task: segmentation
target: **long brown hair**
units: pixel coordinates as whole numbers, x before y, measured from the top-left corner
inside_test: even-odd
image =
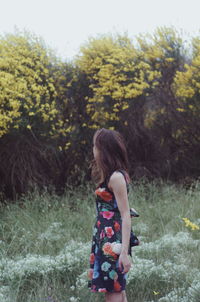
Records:
[[[97,130],[94,134],[93,138],[93,142],[98,150],[99,155],[97,160],[93,159],[90,166],[92,168],[91,172],[91,176],[95,183],[100,184],[115,171],[120,169],[126,171],[126,179],[130,184],[130,177],[128,171],[128,159],[126,147],[124,139],[118,131],[102,128]]]

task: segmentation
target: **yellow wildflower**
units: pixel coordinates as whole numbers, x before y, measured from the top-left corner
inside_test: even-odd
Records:
[[[71,144],[71,142],[67,142],[69,143],[66,143],[64,149],[67,150]]]
[[[193,223],[187,218],[183,218],[181,219],[185,222],[185,226],[188,227],[189,227],[193,230],[199,230],[200,228],[199,226],[194,223]]]
[[[124,104],[122,108],[122,110],[125,110],[129,108],[129,105],[128,104]]]
[[[185,112],[185,109],[181,108],[177,108],[176,110],[180,112]]]

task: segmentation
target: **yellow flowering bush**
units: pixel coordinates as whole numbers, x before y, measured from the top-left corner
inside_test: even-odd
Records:
[[[42,45],[42,41],[38,38],[32,35],[25,33],[24,35],[18,34],[8,34],[0,38],[0,87],[1,91],[0,96],[0,137],[14,130],[19,130],[26,128],[40,133],[45,126],[48,135],[54,135],[57,127],[58,127],[57,121],[58,111],[56,107],[56,99],[57,93],[55,89],[53,75],[52,77],[53,61],[54,59],[52,55],[47,52],[46,48]]]
[[[182,71],[177,71],[176,74],[173,87],[177,98],[178,98],[179,102],[181,108],[177,108],[178,111],[182,111],[182,112],[186,111],[189,112],[194,115],[199,115],[199,111],[200,109],[199,105],[200,87],[200,38],[193,38],[192,42],[193,48],[192,59],[190,64],[184,64],[184,70]]]
[[[125,36],[118,36],[114,38],[110,36],[104,36],[98,39],[90,39],[88,43],[81,47],[81,55],[77,58],[76,63],[83,72],[85,72],[90,83],[89,87],[91,92],[87,99],[86,111],[90,117],[90,123],[87,127],[97,129],[99,125],[112,124],[112,122],[119,121],[122,113],[129,109],[133,100],[143,95],[147,89],[149,89],[152,82],[158,74],[153,72],[152,71],[149,64],[145,62],[129,38]]]
[[[14,34],[7,34],[3,37],[0,37],[0,160],[1,164],[0,173],[2,178],[1,189],[7,187],[9,197],[14,197],[16,193],[24,192],[35,185],[44,186],[56,183],[61,172],[61,162],[60,151],[65,151],[69,149],[71,145],[70,139],[77,127],[70,120],[70,114],[69,110],[62,111],[64,102],[67,108],[66,100],[63,97],[66,91],[65,87],[58,89],[57,84],[62,79],[63,65],[45,45],[42,40],[31,34],[26,32],[22,34],[18,32]],[[65,180],[64,176],[59,184],[63,184]]]
[[[147,63],[151,66],[152,72],[150,76],[156,77],[157,81],[156,85],[154,85],[152,93],[149,97],[148,105],[146,107],[144,121],[145,126],[150,128],[154,126],[157,127],[162,119],[168,119],[172,112],[175,105],[175,99],[172,93],[172,86],[176,72],[176,71],[182,67],[183,56],[181,52],[182,52],[183,44],[182,40],[178,33],[174,28],[163,27],[157,29],[154,34],[140,35],[137,40],[138,42],[145,61]]]
[[[80,174],[88,169],[88,161],[92,156],[91,140],[95,130],[101,127],[119,130],[124,136],[131,154],[128,158],[132,164],[131,171],[138,171],[135,175],[164,175],[176,177],[181,174],[183,178],[189,169],[194,174],[199,173],[199,162],[198,149],[200,137],[196,130],[200,128],[199,118],[200,74],[200,38],[193,39],[193,53],[190,61],[185,54],[182,40],[173,28],[158,28],[153,35],[139,35],[134,42],[126,36],[118,35],[114,36],[108,35],[97,38],[92,38],[80,48],[80,53],[73,62],[65,63],[56,57],[51,50],[46,48],[44,42],[32,34],[24,33],[8,34],[0,39],[0,175],[9,182],[7,190],[25,191],[26,184],[35,182],[47,184],[51,182],[64,186],[68,179],[74,184],[80,183]]]
[[[188,166],[194,166],[198,167],[199,165],[198,147],[200,138],[199,132],[196,130],[200,128],[200,105],[199,101],[200,95],[200,38],[197,37],[192,39],[192,52],[189,58],[183,67],[184,67],[181,71],[177,71],[172,88],[177,101],[176,109],[177,113],[177,121],[181,130],[182,134],[179,139],[186,146],[188,146],[188,149],[186,158]],[[186,154],[185,150],[181,152]]]

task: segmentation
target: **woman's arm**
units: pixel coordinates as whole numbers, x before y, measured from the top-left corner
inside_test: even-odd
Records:
[[[129,204],[128,200],[126,182],[123,175],[119,172],[114,172],[110,178],[109,184],[115,196],[117,203],[122,219],[122,248],[120,256],[122,256],[122,263],[124,267],[124,272],[128,271],[130,267],[130,259],[128,262],[128,252],[130,240],[131,225],[131,221]]]

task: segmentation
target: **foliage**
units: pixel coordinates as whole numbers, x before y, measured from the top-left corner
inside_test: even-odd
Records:
[[[96,129],[101,125],[112,124],[112,121],[119,121],[122,113],[130,108],[130,103],[143,94],[152,85],[156,85],[153,81],[158,73],[151,70],[149,64],[145,63],[129,38],[125,36],[117,36],[116,38],[109,36],[104,36],[98,39],[90,39],[86,45],[81,47],[81,54],[75,63],[86,73],[90,83],[91,95],[88,99],[88,103],[86,109],[91,118],[90,123],[88,127]]]
[[[190,64],[184,64],[184,71],[177,71],[176,76],[174,82],[174,90],[178,101],[178,105],[176,109],[179,114],[179,118],[182,122],[182,131],[179,135],[186,143],[191,145],[195,144],[199,144],[200,138],[199,133],[195,130],[200,127],[199,121],[200,105],[199,101],[200,93],[200,38],[193,38],[193,56]],[[184,119],[184,125],[183,123]]]
[[[12,131],[20,131],[26,128],[40,133],[41,129],[41,125],[45,125],[47,133],[50,131],[56,131],[52,127],[58,112],[57,110],[55,101],[56,93],[51,72],[51,66],[54,59],[47,55],[46,50],[38,39],[33,36],[25,36],[8,34],[0,40],[0,84],[1,88],[0,103],[0,137]]]

